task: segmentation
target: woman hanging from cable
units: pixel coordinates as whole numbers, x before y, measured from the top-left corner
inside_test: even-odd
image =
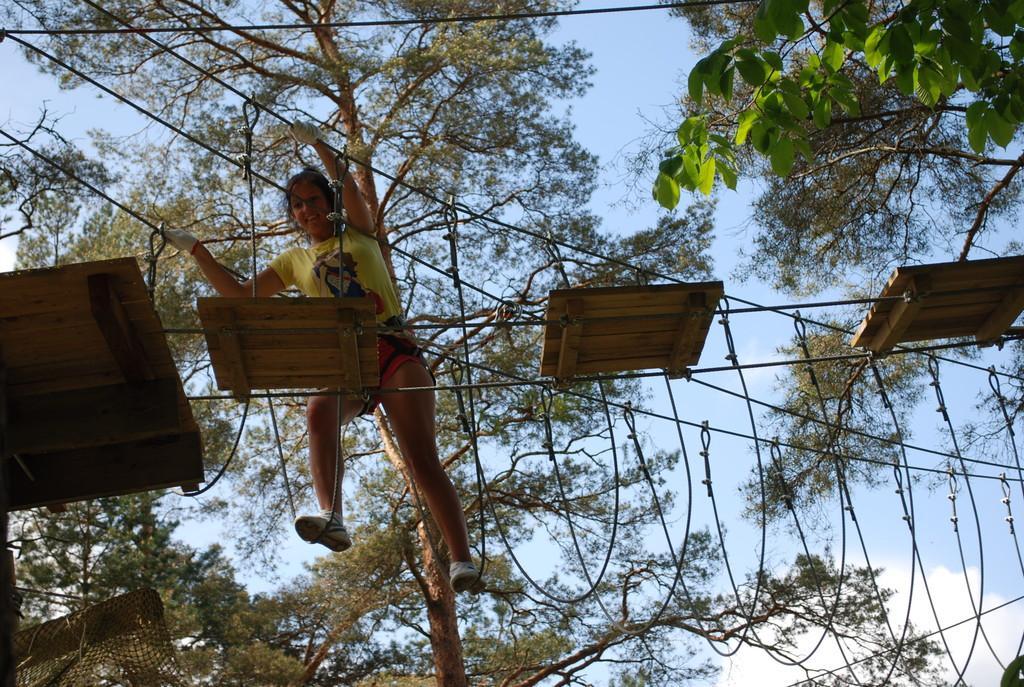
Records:
[[[334,208],[335,193],[329,180],[317,170],[307,168],[292,176],[285,184],[284,204],[292,221],[307,235],[309,246],[292,248],[279,255],[255,279],[255,296],[266,298],[294,285],[309,297],[358,296],[370,295],[376,303],[378,320],[389,332],[378,337],[381,388],[430,387],[434,382],[414,341],[400,330],[402,315],[394,282],[390,276],[376,235],[372,214],[354,178],[342,169],[342,208]],[[406,463],[444,537],[451,556],[450,583],[456,593],[477,587],[480,575],[471,559],[465,518],[457,492],[439,460],[435,435],[435,397],[432,389],[376,395],[367,401],[333,395],[310,396],[307,405],[310,468],[321,513],[296,517],[295,529],[302,540],[323,545],[336,552],[349,548],[352,542],[343,522],[341,485],[344,467],[339,457],[339,422],[346,423],[381,404]],[[246,297],[254,295],[252,279],[240,284],[194,236],[182,230],[165,230],[168,242],[192,256],[211,285],[223,297]],[[296,142],[313,146],[328,171],[338,162],[315,125],[296,121],[289,130]],[[348,230],[337,236],[332,213],[345,210]]]

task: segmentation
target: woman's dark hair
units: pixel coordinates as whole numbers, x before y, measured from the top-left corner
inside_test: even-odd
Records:
[[[285,188],[283,202],[283,206],[286,214],[291,220],[291,196],[294,185],[300,182],[308,182],[313,184],[320,189],[327,201],[331,211],[334,211],[334,191],[328,179],[321,172],[314,168],[306,167],[289,178],[285,184]]]

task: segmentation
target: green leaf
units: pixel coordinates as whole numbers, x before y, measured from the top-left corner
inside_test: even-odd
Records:
[[[772,147],[770,157],[772,169],[778,176],[783,177],[787,176],[791,170],[794,163],[794,149],[793,142],[788,138],[782,138]]]
[[[771,127],[762,119],[758,119],[751,128],[751,141],[756,150],[763,154],[767,154],[772,145]]]
[[[833,72],[838,71],[842,65],[845,59],[845,51],[843,45],[829,41],[826,44],[822,54],[822,62]]]
[[[755,56],[753,59],[748,59],[737,61],[736,68],[740,73],[743,80],[752,86],[756,87],[762,85],[767,79],[770,69],[768,65]]]
[[[983,101],[976,101],[967,107],[966,114],[966,121],[968,128],[974,128],[983,125],[983,120],[984,114],[988,107],[987,103]]]
[[[805,119],[810,115],[810,110],[802,98],[789,93],[783,93],[783,99],[792,116],[799,120]]]
[[[697,157],[696,149],[691,146],[684,154],[682,174],[680,180],[685,187],[689,190],[694,190],[699,180],[699,163]]]
[[[761,0],[755,14],[754,23],[754,32],[757,38],[766,43],[773,42],[777,34],[775,25],[769,13],[770,0]]]
[[[721,94],[728,103],[733,95],[733,84],[735,71],[734,67],[730,67],[723,71],[719,79],[719,89]]]
[[[914,44],[906,27],[902,24],[895,24],[888,32],[890,48],[893,56],[898,64],[906,64],[912,62],[914,55]]]
[[[1005,148],[1012,140],[1016,128],[1015,124],[1008,122],[994,109],[988,109],[984,116],[984,122],[990,136],[997,145]]]
[[[688,79],[688,90],[690,98],[695,103],[699,105],[702,99],[704,80],[704,75],[701,70],[701,65],[704,60],[700,60],[690,72]]]
[[[740,145],[744,144],[752,126],[759,116],[758,112],[753,109],[747,109],[740,113],[738,123],[737,130],[735,136],[735,142]]]
[[[916,83],[916,70],[911,66],[905,66],[897,69],[895,80],[897,86],[902,93],[909,96],[914,94]]]
[[[889,54],[885,54],[882,59],[877,68],[877,72],[879,77],[879,82],[882,83],[889,79],[892,71],[893,61],[894,58]]]
[[[654,185],[653,192],[654,199],[662,206],[668,209],[672,209],[677,206],[680,198],[680,189],[678,183],[671,177],[663,173],[659,172]]]
[[[716,167],[715,160],[713,157],[707,159],[701,164],[700,169],[698,185],[699,190],[705,195],[710,195],[713,185],[715,177],[715,169]]]
[[[775,72],[783,72],[783,64],[781,56],[777,53],[773,51],[765,51],[760,55],[764,60]]]
[[[829,92],[832,99],[836,102],[849,114],[855,116],[860,115],[860,110],[859,103],[853,93],[843,88],[834,88]]]
[[[1024,679],[1021,678],[1024,673],[1024,655],[1018,657],[1009,663],[1000,681],[1000,687],[1024,687]]]
[[[659,164],[659,172],[673,178],[678,175],[682,168],[682,158],[678,155],[672,155],[674,156],[662,160]]]
[[[796,9],[789,0],[767,0],[767,10],[773,24],[776,28],[780,29],[788,24],[792,16],[796,15]]]
[[[866,61],[869,67],[873,69],[880,63],[884,56],[885,48],[880,47],[882,41],[886,36],[886,32],[883,27],[879,26],[873,29],[866,39],[864,49]]]
[[[941,93],[941,77],[933,70],[925,66],[921,66],[917,71],[917,86],[916,93],[918,97],[922,102],[932,108],[937,102]]]
[[[677,140],[680,146],[684,148],[691,144],[695,137],[695,133],[702,129],[704,125],[704,121],[702,117],[689,117],[682,122],[677,130]]]
[[[737,173],[733,168],[725,164],[720,163],[717,170],[725,185],[731,190],[735,190],[737,182]]]
[[[973,151],[981,155],[984,151],[988,136],[987,128],[982,121],[974,125],[968,122],[968,141]]]
[[[814,154],[806,137],[804,136],[800,136],[793,139],[793,143],[796,151],[800,153],[808,163],[812,162],[814,158]]]
[[[828,127],[831,121],[832,111],[831,100],[827,98],[821,98],[815,105],[813,112],[813,120],[815,124],[820,130]]]
[[[787,23],[779,26],[780,32],[787,36],[791,40],[796,40],[800,38],[805,31],[805,26],[801,17],[796,14],[792,14]]]
[[[1000,10],[992,4],[986,3],[983,8],[983,14],[989,29],[1001,36],[1005,37],[1013,35],[1016,29],[1016,22],[1007,14]]]
[[[1009,45],[1010,53],[1017,62],[1024,61],[1024,31],[1018,31]]]

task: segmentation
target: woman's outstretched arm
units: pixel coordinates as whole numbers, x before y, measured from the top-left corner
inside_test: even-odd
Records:
[[[164,232],[166,240],[176,248],[192,255],[207,280],[217,293],[225,297],[253,297],[252,278],[240,284],[235,276],[225,269],[196,237],[185,231],[169,229]],[[273,269],[267,267],[256,276],[256,297],[269,297],[284,289],[284,283]]]

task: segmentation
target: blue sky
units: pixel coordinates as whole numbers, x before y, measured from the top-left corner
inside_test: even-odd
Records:
[[[570,106],[578,140],[602,159],[601,184],[590,209],[604,218],[605,227],[625,233],[653,225],[660,212],[642,184],[639,196],[633,195],[623,183],[621,159],[637,149],[637,140],[649,131],[650,122],[665,122],[679,91],[679,82],[695,58],[688,52],[685,26],[661,10],[626,14],[587,16],[564,19],[556,40],[574,40],[593,52],[597,70],[590,93]],[[126,109],[85,89],[71,93],[60,92],[51,77],[42,76],[22,59],[11,41],[0,43],[0,57],[8,84],[17,83],[18,89],[0,89],[0,122],[28,124],[44,105],[63,116],[61,128],[68,135],[84,143],[86,130],[99,124],[129,132],[140,125],[138,119]],[[943,486],[919,485],[921,515],[918,535],[935,598],[942,599],[940,620],[947,624],[971,615],[961,567],[948,521],[949,505]],[[909,543],[890,484],[857,491],[854,496],[868,540],[872,564],[886,567],[884,581],[903,591],[910,582]],[[724,520],[729,523],[728,542],[739,571],[756,567],[757,530],[739,517],[741,503],[734,490],[753,457],[749,442],[713,437],[715,478]],[[977,486],[986,550],[987,607],[1015,596],[1024,585],[1010,548],[996,484],[986,483]],[[781,303],[790,300],[755,282],[738,283],[731,278],[738,246],[746,243],[749,191],[723,194],[718,215],[719,238],[714,247],[716,277],[725,280],[727,293],[763,303]],[[692,422],[709,421],[712,426],[748,431],[745,407],[715,392],[676,382],[681,417]],[[739,359],[746,363],[777,359],[776,348],[792,336],[792,324],[778,316],[734,317]],[[725,663],[720,685],[786,685],[802,676],[754,652],[745,651]],[[957,424],[976,416],[977,394],[987,388],[983,373],[950,368],[946,396]],[[1024,624],[1024,614],[1012,608],[985,621],[1002,659],[1011,658]],[[930,398],[915,419],[914,441],[934,448],[942,442]],[[973,680],[987,685],[998,672],[995,661],[984,646],[975,651]],[[773,371],[763,370],[747,374],[752,396],[773,397]],[[700,365],[720,365],[725,348],[720,327],[715,326]],[[980,559],[970,538],[973,529],[964,528],[968,563],[966,574],[977,591]],[[935,624],[924,604],[919,586],[911,615],[922,628]],[[795,541],[778,532],[768,544],[777,558],[793,553]],[[15,239],[0,241],[0,270],[11,268]],[[732,372],[701,378],[730,389],[739,389],[738,377]],[[296,562],[309,560],[309,548],[291,541],[285,556]],[[833,667],[843,664],[837,653],[827,647],[814,658],[820,665]],[[960,633],[950,640],[957,658],[965,657],[971,636]],[[188,537],[216,541],[219,533],[204,525],[190,528]],[[699,449],[698,432],[689,429],[685,434],[692,460]],[[983,351],[982,365],[1004,361],[999,351]],[[694,501],[698,519],[709,522],[706,501]],[[902,618],[905,595],[894,600],[894,617]],[[935,465],[933,457],[914,454],[912,463]],[[664,399],[657,394],[651,402],[664,412]],[[862,563],[858,548],[851,545],[851,559]],[[656,437],[669,436],[664,427],[652,427]],[[261,589],[261,581],[253,579],[252,589]]]

